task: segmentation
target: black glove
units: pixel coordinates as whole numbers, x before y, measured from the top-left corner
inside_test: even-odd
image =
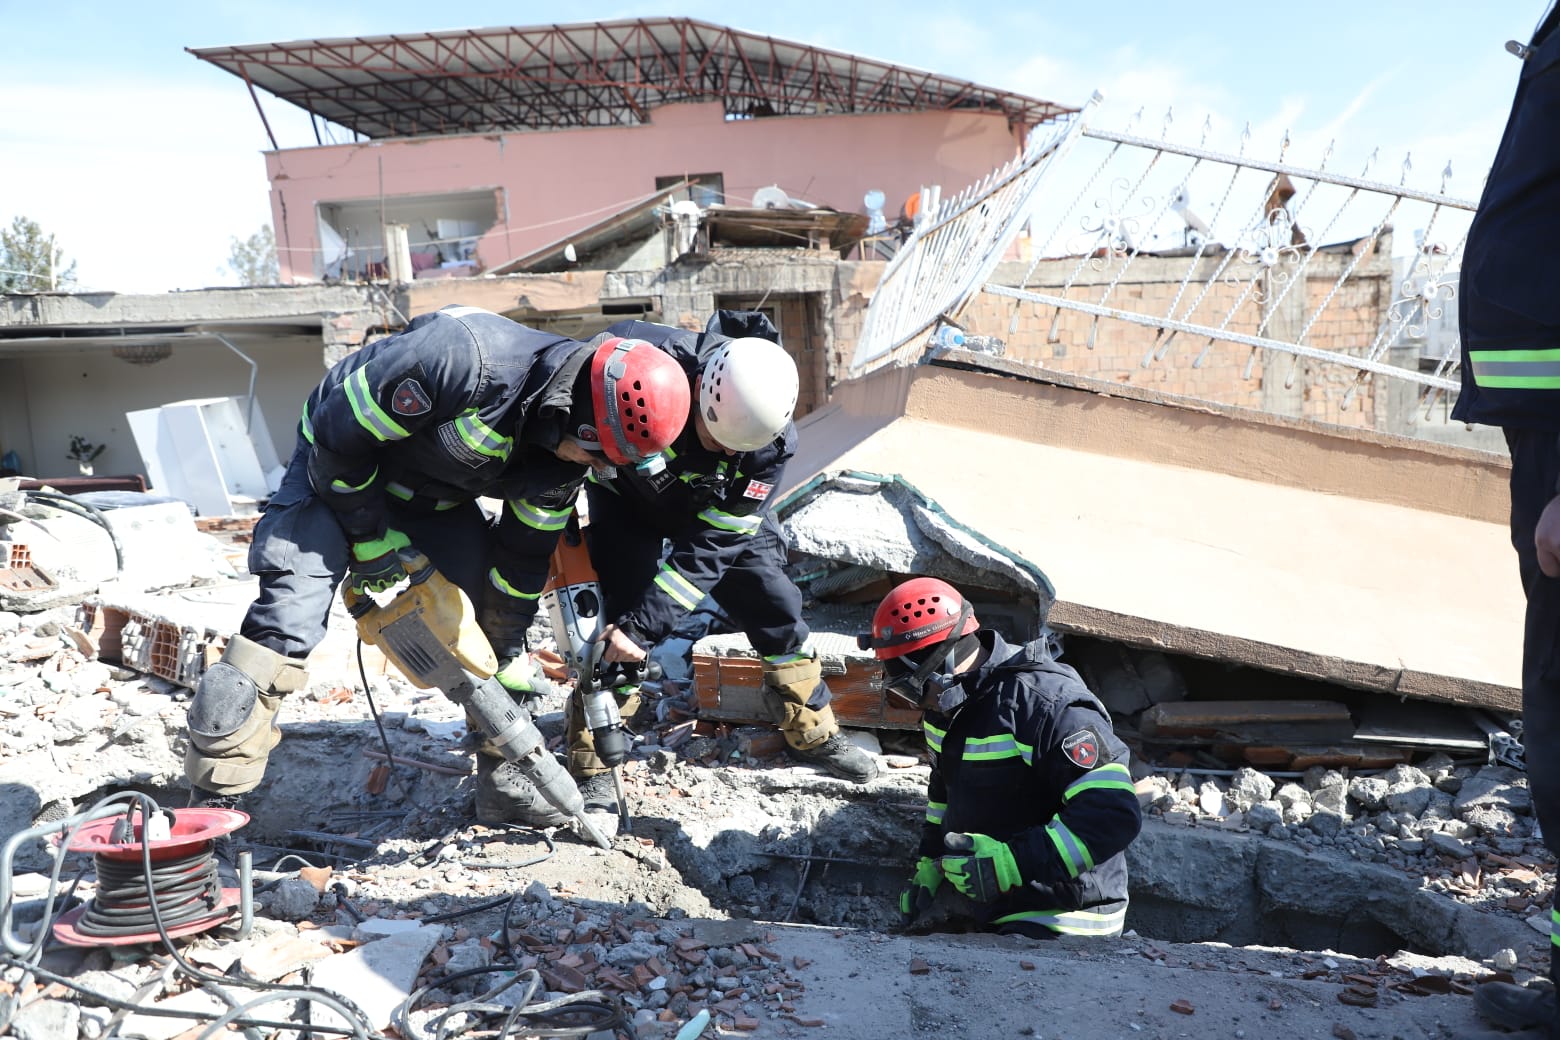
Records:
[[[354,542],[351,547],[351,561],[349,565],[349,589],[359,595],[387,590],[406,577],[407,572],[401,561],[401,551],[410,547],[409,539],[404,533],[388,528],[382,537],[373,540]]]

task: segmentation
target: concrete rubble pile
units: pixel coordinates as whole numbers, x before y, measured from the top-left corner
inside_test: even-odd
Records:
[[[532,1002],[606,994],[644,1037],[670,1036],[703,1009],[723,1032],[790,1037],[827,1025],[846,1038],[873,1036],[869,1014],[851,1029],[819,991],[885,944],[916,942],[897,983],[943,972],[954,936],[898,937],[896,899],[924,811],[925,753],[914,731],[854,731],[885,767],[876,781],[858,787],[789,763],[768,729],[699,720],[689,691],[661,699],[633,725],[639,737],[623,775],[633,826],[602,851],[567,835],[487,829],[472,823],[471,739],[458,708],[381,671],[370,677],[395,762],[386,787],[372,794],[369,774],[384,756],[348,655],[324,658],[309,689],[285,701],[282,740],[239,842],[251,844],[264,874],[254,933],[237,941],[224,928],[188,943],[189,959],[219,974],[235,966],[260,981],[305,982],[350,995],[381,1031],[408,997],[429,986],[395,1036],[433,1035],[442,1013],[529,969],[541,980]],[[1148,922],[1156,901],[1189,919],[1216,918],[1233,897],[1208,883],[1233,856],[1224,840],[1241,841],[1270,867],[1258,886],[1269,905],[1325,903],[1320,860],[1357,868],[1392,914],[1436,918],[1440,933],[1397,931],[1436,958],[1421,962],[1301,953],[1264,963],[1272,977],[1332,983],[1340,995],[1373,979],[1368,1007],[1401,1003],[1417,979],[1441,977],[1454,994],[1490,972],[1543,973],[1553,863],[1538,841],[1523,773],[1436,756],[1371,774],[1319,767],[1297,775],[1134,766],[1148,828],[1129,854]],[[0,611],[0,824],[5,836],[82,809],[104,793],[133,787],[180,806],[186,687],[99,660],[85,612],[67,605],[24,615]],[[157,946],[57,950],[44,962],[86,992],[39,977],[18,993],[8,1035],[33,1040],[112,1035],[158,1039],[200,1035],[189,1022],[94,1003],[96,993],[138,1006],[217,1014],[255,994],[236,986],[225,998],[181,981]],[[1183,967],[1204,963],[1247,974],[1253,953],[1214,946],[1190,956],[1170,946],[1192,938],[1153,931],[1087,947],[1060,942],[1016,970],[1070,970],[1043,957]],[[555,751],[562,747],[562,689],[534,706]],[[52,850],[40,841],[19,853],[20,870],[48,871]],[[36,899],[47,888],[41,876],[17,877],[18,899]],[[815,944],[828,940],[842,960],[818,965]],[[479,1023],[470,1015],[446,1023],[454,1037]],[[502,973],[441,979],[490,965]],[[1422,893],[1443,897],[1427,915]]]

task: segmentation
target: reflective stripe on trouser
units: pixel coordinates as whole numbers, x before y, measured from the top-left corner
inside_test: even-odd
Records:
[[[1005,915],[991,921],[993,926],[1011,925],[1015,924],[1036,925],[1058,934],[1103,937],[1120,935],[1124,927],[1127,905],[1124,901],[1109,910],[1044,911],[1028,911]]]
[[[788,744],[800,751],[821,745],[839,729],[826,697],[819,702],[816,696],[822,683],[821,662],[811,654],[798,658],[794,653],[763,661],[763,694]]]
[[[578,779],[606,772],[611,768],[598,756],[595,749],[593,732],[584,725],[584,712],[577,692],[571,692],[565,704],[569,774]],[[632,719],[639,709],[643,700],[638,687],[631,687],[626,694],[617,693],[619,713],[624,720]]]
[[[270,752],[281,740],[281,733],[275,722],[283,696],[307,685],[304,662],[282,656],[237,634],[227,643],[221,662],[242,673],[254,684],[258,694],[246,720],[230,733],[214,736],[190,732],[185,759],[186,778],[196,787],[217,794],[231,795],[242,794],[254,789],[262,779]]]

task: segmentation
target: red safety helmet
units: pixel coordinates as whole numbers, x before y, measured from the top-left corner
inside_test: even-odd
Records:
[[[673,358],[645,340],[611,338],[597,347],[591,362],[592,401],[598,436],[606,456],[616,465],[631,465],[655,456],[672,444],[683,428],[690,412],[691,394],[688,376]]]
[[[939,579],[922,577],[908,580],[895,587],[880,603],[874,614],[869,644],[877,659],[884,660],[900,657],[926,647],[944,643],[951,644],[961,637],[977,630],[979,625],[971,607],[953,586]]]

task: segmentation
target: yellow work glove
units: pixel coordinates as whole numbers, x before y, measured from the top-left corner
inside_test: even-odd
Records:
[[[902,926],[908,926],[931,905],[936,893],[946,878],[938,859],[923,856],[918,861],[907,887],[900,893],[899,906]]]

